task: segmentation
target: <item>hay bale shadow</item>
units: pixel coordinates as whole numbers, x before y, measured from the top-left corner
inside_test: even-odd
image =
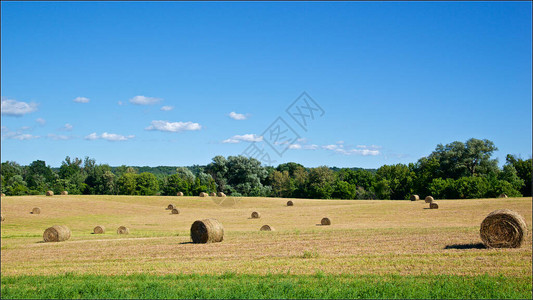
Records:
[[[482,243],[469,243],[467,244],[458,244],[448,245],[443,248],[446,249],[458,249],[462,250],[469,249],[486,249],[486,246]]]
[[[180,245],[187,244],[193,244],[193,242],[191,241],[187,242],[183,242],[179,243]]]

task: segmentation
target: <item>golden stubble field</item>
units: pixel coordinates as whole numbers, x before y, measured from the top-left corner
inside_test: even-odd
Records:
[[[166,274],[180,273],[221,274],[228,272],[251,274],[313,274],[317,272],[340,274],[432,274],[532,276],[532,198],[456,200],[439,200],[440,209],[430,210],[424,201],[346,200],[321,200],[293,199],[295,206],[286,207],[288,199],[270,198],[236,198],[234,206],[231,197],[220,204],[221,198],[124,196],[86,196],[71,195],[50,197],[40,196],[2,197],[1,210],[6,220],[1,223],[1,275],[48,275],[65,273],[110,275],[135,273]],[[479,227],[486,215],[500,207],[515,210],[525,218],[529,232],[523,246],[518,249],[480,249]],[[225,228],[224,242],[212,244],[191,244],[189,234],[190,226],[196,219],[217,218]],[[67,225],[73,233],[69,241],[57,243],[42,243],[44,229],[54,225]],[[130,229],[130,235],[116,235],[116,229],[123,224]],[[91,234],[95,225],[105,225],[106,233],[102,235]],[[180,215],[173,215],[165,208],[171,202],[180,209]],[[259,228],[267,223],[277,230],[272,232],[260,232]],[[320,220],[327,215],[332,221],[332,226],[320,226]],[[41,207],[41,215],[30,214],[32,207]],[[253,211],[261,212],[261,219],[249,218]]]

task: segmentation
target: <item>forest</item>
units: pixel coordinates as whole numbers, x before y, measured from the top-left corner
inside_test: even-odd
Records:
[[[36,160],[24,167],[13,161],[6,161],[1,164],[1,192],[7,195],[39,195],[51,190],[55,193],[66,191],[70,194],[121,195],[148,195],[175,196],[179,191],[188,196],[196,196],[201,192],[223,192],[231,196],[244,196],[331,199],[389,199],[398,200],[409,199],[410,195],[417,194],[423,197],[430,195],[438,199],[492,198],[506,193],[509,197],[532,196],[532,158],[524,159],[508,154],[504,165],[500,168],[493,155],[497,148],[492,141],[472,138],[464,142],[456,141],[445,145],[439,144],[430,155],[408,164],[384,165],[377,169],[341,168],[324,166],[309,168],[294,162],[283,163],[277,166],[263,166],[258,160],[242,156],[215,156],[209,164],[204,166],[196,165],[185,167],[160,166],[156,167],[112,166],[96,163],[95,159],[87,157],[83,159],[66,157],[59,168],[53,168],[41,160]]]

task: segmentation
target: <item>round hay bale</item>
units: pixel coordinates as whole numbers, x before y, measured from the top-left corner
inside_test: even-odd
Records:
[[[71,237],[71,233],[70,229],[66,226],[60,225],[55,225],[45,230],[43,234],[43,238],[45,242],[59,242],[67,240]]]
[[[183,196],[184,195],[183,192],[179,192],[178,191],[177,196]]]
[[[129,234],[129,230],[128,228],[124,226],[120,226],[117,230],[117,234]]]
[[[260,229],[260,231],[275,231],[275,229],[271,226],[267,225],[263,225]]]
[[[218,192],[217,195],[219,197],[226,197],[225,193],[221,192]]]
[[[503,193],[499,195],[499,198],[508,198],[507,194]]]
[[[169,204],[166,209],[169,210],[175,209],[174,208],[175,206],[173,204]]]
[[[205,219],[203,220],[198,220],[193,223],[191,227],[191,238],[194,243],[209,243],[220,242],[223,240],[224,230],[223,226],[218,220],[214,219]]]
[[[61,195],[68,195],[68,192],[67,191],[63,191],[62,190]]]
[[[31,214],[39,214],[41,213],[41,209],[38,207],[34,207],[31,212]]]
[[[420,200],[419,195],[412,195],[410,198],[411,201],[415,201]]]
[[[253,213],[252,211],[251,218],[255,219],[260,218],[260,213],[255,211]]]
[[[4,197],[7,196],[3,193],[2,192],[0,196],[2,197]]]
[[[97,226],[93,229],[93,233],[96,234],[104,234],[105,232],[105,227],[103,225],[99,225]]]
[[[173,208],[171,212],[173,214],[179,214],[180,213],[179,209],[175,208]]]
[[[54,192],[50,190],[46,192],[46,196],[53,196],[54,194]]]
[[[431,202],[430,205],[430,209],[438,209],[439,207],[437,203],[438,202]]]
[[[203,192],[202,192],[198,195],[201,197],[206,197],[209,195],[207,193]]]
[[[289,200],[287,203],[287,206],[293,206],[294,205],[293,201]]]
[[[331,225],[331,220],[328,218],[326,217],[321,220],[321,225]]]
[[[432,203],[434,200],[435,199],[431,196],[427,196],[425,199],[425,203]]]
[[[209,192],[209,196],[214,197],[216,197],[216,193],[214,192],[210,193]]]
[[[500,209],[492,212],[482,221],[480,229],[480,236],[484,245],[489,248],[519,248],[522,244],[527,233],[527,226],[523,217],[514,211],[507,209]]]
[[[1,216],[1,220],[2,222],[5,221],[5,217],[2,215]]]

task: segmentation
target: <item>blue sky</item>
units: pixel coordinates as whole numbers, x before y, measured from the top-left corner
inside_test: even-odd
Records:
[[[1,2],[1,68],[2,124],[1,159],[26,164],[38,159],[58,167],[66,156],[95,158],[98,163],[150,166],[208,164],[215,155],[239,155],[253,142],[277,164],[292,161],[311,167],[323,165],[334,166],[376,168],[384,164],[410,163],[430,154],[437,144],[464,141],[472,137],[492,140],[500,150],[495,153],[501,164],[509,152],[530,159],[532,142],[532,77],[531,2],[336,2],[187,3],[175,2],[113,2],[27,3]],[[323,111],[314,110],[304,129],[285,111],[303,92],[307,93]],[[286,150],[280,156],[266,143],[272,139],[261,134],[279,117],[297,134],[297,139],[274,144]]]

